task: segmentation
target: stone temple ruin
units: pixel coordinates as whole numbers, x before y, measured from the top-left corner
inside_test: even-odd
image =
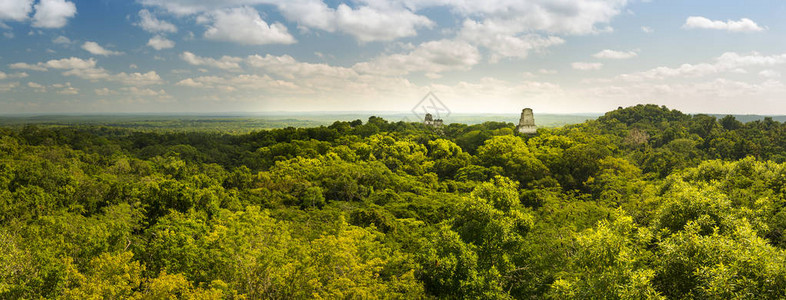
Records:
[[[537,132],[537,127],[535,124],[533,112],[531,108],[526,108],[522,110],[518,126],[515,128],[518,133],[529,135],[535,135]],[[443,127],[443,119],[433,119],[432,113],[425,114],[424,125],[431,128],[439,129]]]
[[[522,111],[519,123],[516,129],[518,133],[525,134],[536,134],[537,128],[535,124],[534,119],[533,112],[531,108],[526,108],[522,110]]]
[[[441,119],[433,119],[433,116],[429,113],[428,112],[425,116],[424,124],[428,127],[437,128],[441,128],[443,125],[443,120]]]

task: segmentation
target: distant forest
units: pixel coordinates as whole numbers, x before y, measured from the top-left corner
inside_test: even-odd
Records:
[[[378,117],[305,128],[290,127],[270,130],[217,130],[171,131],[162,123],[143,130],[132,126],[82,125],[19,125],[0,127],[0,299],[62,298],[67,299],[537,299],[785,299],[786,291],[786,125],[769,117],[744,123],[733,116],[690,115],[654,105],[642,105],[609,111],[596,119],[577,124],[538,129],[537,136],[516,135],[514,123],[451,124],[436,130],[415,122],[394,122]]]

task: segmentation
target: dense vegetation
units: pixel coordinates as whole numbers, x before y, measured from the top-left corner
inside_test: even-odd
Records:
[[[0,129],[0,298],[132,299],[191,298],[209,299],[312,298],[460,298],[483,299],[532,298],[580,299],[707,298],[786,298],[786,124],[768,119],[743,124],[732,117],[693,116],[649,104],[611,111],[594,121],[557,128],[542,128],[533,137],[515,135],[511,123],[452,124],[436,132],[416,123],[389,122],[378,117],[311,128],[288,128],[234,135],[208,132],[154,132],[103,126],[63,127],[28,126]]]

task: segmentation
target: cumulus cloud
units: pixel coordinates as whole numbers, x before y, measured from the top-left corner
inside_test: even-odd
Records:
[[[387,41],[403,37],[414,36],[419,28],[428,28],[434,25],[432,21],[407,9],[396,1],[367,1],[357,2],[353,7],[342,3],[333,9],[321,0],[247,0],[237,1],[233,0],[223,1],[176,0],[140,0],[144,6],[158,7],[176,15],[185,16],[198,14],[207,16],[219,14],[223,12],[240,9],[245,6],[251,6],[259,4],[273,4],[287,20],[297,23],[303,30],[314,29],[349,34],[361,42],[380,41]],[[288,43],[294,42],[294,39],[287,38],[282,34],[281,38]],[[269,26],[276,29],[278,23]],[[204,16],[197,19],[204,20]]]
[[[0,71],[0,80],[3,80],[9,78],[25,78],[29,76],[28,74],[24,72],[20,72],[11,74],[3,73],[5,72]]]
[[[46,92],[47,90],[46,86],[40,84],[35,82],[29,82],[28,81],[27,86],[37,92]]]
[[[117,93],[114,91],[109,89],[104,87],[105,88],[98,89],[94,89],[94,93],[99,96],[107,96]]]
[[[501,58],[509,57],[526,58],[531,51],[538,51],[552,46],[564,44],[564,40],[558,37],[552,36],[544,37],[540,35],[531,33],[522,35],[518,34],[516,30],[493,22],[480,23],[470,20],[465,20],[459,35],[461,39],[469,43],[482,46],[488,48],[491,52],[490,62],[496,62]]]
[[[35,4],[35,13],[33,17],[33,21],[32,26],[42,28],[59,28],[64,27],[67,23],[69,18],[71,18],[76,15],[77,11],[75,3],[63,0],[40,0],[39,4]]]
[[[239,63],[244,60],[241,58],[228,56],[224,56],[219,59],[216,59],[198,56],[190,52],[186,51],[180,55],[181,59],[192,65],[199,66],[208,66],[221,69],[228,70],[240,70],[241,68]]]
[[[147,45],[155,49],[156,50],[169,49],[174,47],[175,46],[175,42],[168,39],[160,35],[157,35],[153,37],[148,41]]]
[[[592,70],[598,70],[602,68],[604,64],[600,63],[596,63],[580,62],[575,62],[571,64],[571,65],[573,69],[585,71]]]
[[[32,10],[33,0],[5,0],[0,2],[0,21],[6,20],[17,21],[23,21],[27,20],[29,14]]]
[[[18,82],[0,82],[0,92],[7,92],[17,87],[19,87],[20,83]]]
[[[21,69],[39,71],[44,71],[48,70],[44,67],[39,65],[33,65],[25,63],[19,62],[20,63],[15,63],[9,64],[9,68],[14,69]]]
[[[133,96],[140,97],[154,97],[162,99],[167,99],[172,97],[163,89],[155,90],[149,88],[129,87],[124,87],[119,90],[129,94]]]
[[[96,65],[96,60],[92,58],[85,60],[75,57],[66,58],[53,60],[50,60],[44,63],[39,63],[38,66],[46,68],[63,69],[85,69],[94,68]]]
[[[147,85],[152,85],[159,84],[163,82],[160,76],[154,71],[150,71],[146,73],[133,72],[135,73],[128,73],[122,72],[115,75],[111,77],[112,80],[128,85],[134,85],[138,86]]]
[[[263,70],[266,72],[290,79],[320,76],[347,79],[358,76],[358,74],[354,69],[337,66],[332,66],[325,64],[319,64],[300,62],[291,56],[287,55],[277,56],[268,54],[264,56],[256,55],[249,56],[245,59],[245,63],[252,67]]]
[[[409,53],[403,54],[395,54],[382,56],[368,62],[363,62],[357,64],[352,68],[360,72],[384,75],[404,75],[414,72],[423,72],[427,74],[434,74],[451,70],[467,70],[479,63],[481,57],[477,48],[463,41],[447,40],[439,40],[422,43]]]
[[[254,8],[246,6],[242,7],[216,11],[209,15],[213,22],[204,33],[204,37],[211,40],[226,41],[250,45],[277,44],[291,44],[296,42],[294,38],[288,32],[287,27],[280,23],[267,24],[260,16]]]
[[[430,28],[435,24],[430,20],[423,16],[417,15],[407,10],[396,10],[382,11],[366,6],[354,9],[344,4],[340,4],[335,13],[335,23],[337,29],[353,36],[360,41],[364,42],[377,41],[387,41],[409,36],[413,36],[417,34],[416,29],[423,27]]]
[[[177,32],[177,27],[171,23],[158,19],[150,13],[150,11],[144,9],[140,10],[138,14],[140,18],[139,22],[135,24],[140,27],[144,30],[151,33],[173,33]]]
[[[638,55],[636,51],[618,51],[607,49],[605,49],[593,55],[593,57],[603,59],[627,59],[635,57]]]
[[[517,32],[522,32],[539,30],[551,33],[568,34],[587,34],[608,31],[607,25],[615,16],[619,15],[630,1],[626,0],[597,0],[563,1],[526,0],[516,1],[499,0],[481,1],[447,0],[439,1],[399,0],[409,7],[415,9],[420,9],[437,6],[447,6],[455,13],[472,18],[483,18],[485,22],[500,24],[499,28],[505,26]]]
[[[69,38],[61,35],[51,41],[55,44],[65,44],[63,45],[71,44],[72,42]]]
[[[688,29],[706,29],[725,30],[731,32],[756,32],[765,30],[766,29],[760,26],[750,19],[746,18],[743,18],[737,21],[731,20],[726,21],[712,20],[699,16],[692,16],[687,18],[683,28]]]
[[[188,78],[180,81],[176,84],[180,86],[217,89],[230,92],[239,89],[246,89],[257,90],[261,89],[294,91],[299,87],[293,83],[286,81],[274,79],[267,75],[241,74],[241,75],[225,77],[213,76],[205,76],[193,78]]]
[[[175,84],[179,86],[194,87],[202,87],[205,85],[204,84],[195,80],[191,78],[187,78],[187,79],[182,80]]]
[[[210,10],[235,6],[259,4],[264,1],[237,1],[233,0],[219,1],[185,0],[139,0],[138,2],[146,6],[159,7],[171,13],[181,16],[185,16]]]
[[[642,26],[641,28],[642,32],[646,33],[650,33],[655,32],[653,31],[655,30],[650,27],[646,26]]]
[[[623,11],[629,0],[596,0],[562,1],[524,0],[519,1],[497,0],[482,1],[444,0],[425,1],[419,0],[371,1],[355,1],[352,6],[342,3],[333,8],[321,0],[238,0],[216,1],[190,0],[139,0],[144,6],[160,8],[179,16],[186,16],[198,14],[210,14],[247,5],[269,4],[274,5],[287,20],[297,23],[302,30],[314,29],[348,34],[362,42],[390,40],[417,35],[417,29],[434,27],[434,22],[417,12],[428,8],[445,7],[454,14],[479,23],[486,24],[494,23],[496,28],[503,28],[516,34],[505,36],[514,37],[523,34],[541,31],[551,34],[588,34],[610,31],[609,22]],[[521,41],[510,41],[514,45],[529,42],[526,38]]]
[[[55,88],[60,89],[56,92],[59,94],[68,95],[75,95],[79,94],[79,89],[72,86],[70,82],[66,82],[65,84],[53,84],[52,87]]]
[[[123,53],[124,52],[113,51],[106,49],[98,44],[98,43],[90,41],[86,41],[82,46],[82,49],[89,52],[90,53],[96,55],[107,56],[118,55],[122,55]]]
[[[759,76],[766,78],[777,78],[781,77],[781,73],[777,71],[771,70],[767,69],[769,70],[763,70],[758,73]]]
[[[744,68],[753,67],[768,67],[778,65],[786,64],[786,54],[774,55],[765,55],[755,52],[743,55],[733,52],[727,52],[718,57],[711,63],[687,64],[683,64],[677,67],[670,67],[662,66],[645,71],[627,74],[622,74],[617,78],[628,81],[660,80],[675,77],[699,77],[726,72],[745,72]]]
[[[97,61],[92,58],[85,60],[74,56],[69,58],[57,59],[44,62],[40,62],[36,64],[15,63],[8,66],[15,69],[27,69],[39,71],[46,71],[49,69],[63,70],[62,75],[67,76],[73,76],[92,81],[104,80],[117,82],[129,85],[150,85],[163,83],[163,81],[155,71],[144,73],[135,72],[131,73],[120,72],[122,73],[112,74],[103,68],[97,66]]]
[[[111,79],[111,74],[103,68],[94,68],[79,68],[69,69],[62,72],[62,75],[67,76],[73,76],[92,81],[106,80]]]
[[[299,1],[277,1],[277,7],[288,20],[296,22],[302,27],[318,29],[330,32],[340,32],[351,35],[361,42],[386,41],[416,35],[419,28],[431,28],[435,23],[426,17],[417,14],[393,2],[385,2],[379,1],[369,2],[373,5],[363,5],[353,8],[345,4],[341,4],[335,9],[329,7],[323,2],[319,0],[303,0]]]

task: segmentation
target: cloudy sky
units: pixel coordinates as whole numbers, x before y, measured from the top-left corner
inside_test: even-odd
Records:
[[[0,113],[24,113],[348,111],[408,111],[431,90],[454,112],[515,112],[524,107],[551,113],[601,112],[640,103],[656,103],[688,112],[786,114],[786,0],[731,1],[721,0],[387,0],[85,0],[0,0]]]

